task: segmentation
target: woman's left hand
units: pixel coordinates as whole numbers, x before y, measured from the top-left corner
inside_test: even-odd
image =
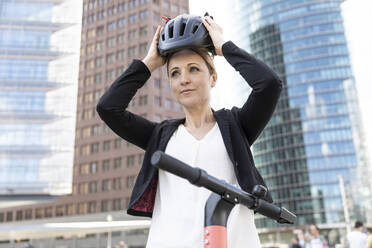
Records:
[[[217,55],[223,56],[222,50],[222,46],[225,42],[223,35],[223,31],[221,27],[209,16],[206,16],[202,18],[204,26],[205,26],[208,31],[211,38],[216,51]]]

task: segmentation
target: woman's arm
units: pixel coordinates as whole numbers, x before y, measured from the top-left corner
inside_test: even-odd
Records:
[[[144,63],[139,60],[134,60],[125,72],[117,79],[113,83],[100,99],[96,107],[97,112],[103,121],[118,135],[127,141],[136,145],[143,149],[146,149],[147,143],[156,124],[138,115],[132,113],[126,110],[130,101],[132,100],[138,89],[142,87],[151,75],[150,72]]]
[[[242,108],[238,109],[238,115],[239,121],[251,146],[253,143],[262,131],[270,119],[273,113],[279,98],[282,87],[282,82],[275,73],[266,65],[230,41],[225,42],[222,29],[215,21],[208,16],[203,18],[203,24],[207,29],[212,39],[217,55],[223,55],[226,59],[242,76],[252,88],[252,92]]]
[[[278,77],[275,72],[262,62],[246,52],[246,51],[238,47],[233,42],[229,41],[222,45],[222,52],[227,61],[235,68],[252,88],[252,91],[244,105],[238,111],[239,120],[248,140],[248,141],[251,146],[269,121],[275,109],[277,103],[279,99],[282,88],[282,82]]]
[[[150,121],[138,115],[136,115],[126,110],[129,103],[136,93],[138,89],[142,87],[151,75],[151,72],[164,64],[164,59],[159,56],[157,50],[157,45],[161,29],[159,25],[155,34],[147,55],[143,61],[138,60],[134,60],[125,72],[117,79],[114,82],[100,99],[97,105],[96,110],[103,121],[118,135],[129,142],[134,144],[145,150],[148,142],[155,127],[156,123]]]

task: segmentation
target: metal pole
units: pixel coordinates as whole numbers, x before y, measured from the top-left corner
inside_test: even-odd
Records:
[[[346,193],[345,192],[343,176],[341,175],[338,176],[340,189],[341,191],[342,201],[344,213],[345,220],[347,233],[351,232],[350,220],[349,213],[347,205]]]
[[[107,248],[111,248],[112,243],[111,239],[112,237],[111,232],[111,228],[108,232],[107,243]],[[107,217],[107,221],[110,222],[113,220],[112,215],[109,214]]]

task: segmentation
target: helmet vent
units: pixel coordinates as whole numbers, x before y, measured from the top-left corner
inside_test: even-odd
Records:
[[[162,40],[165,41],[165,34],[163,32],[162,36]]]
[[[194,23],[194,26],[192,30],[193,35],[197,30],[199,26],[200,23],[196,23],[195,25]]]
[[[169,29],[169,38],[173,38],[173,26],[170,26]]]
[[[179,35],[182,36],[184,35],[185,27],[186,27],[186,23],[182,23],[180,30],[180,31]]]

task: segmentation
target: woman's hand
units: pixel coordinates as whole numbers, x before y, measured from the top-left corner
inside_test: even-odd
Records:
[[[223,56],[222,51],[222,46],[225,42],[223,35],[223,31],[221,27],[209,16],[206,16],[202,18],[204,26],[205,26],[208,31],[211,38],[216,51],[217,55]]]
[[[165,64],[165,58],[161,57],[158,52],[158,45],[160,34],[163,28],[159,25],[157,28],[157,29],[151,44],[147,55],[146,56],[142,61],[148,68],[151,72],[152,72],[159,67],[160,67]]]

